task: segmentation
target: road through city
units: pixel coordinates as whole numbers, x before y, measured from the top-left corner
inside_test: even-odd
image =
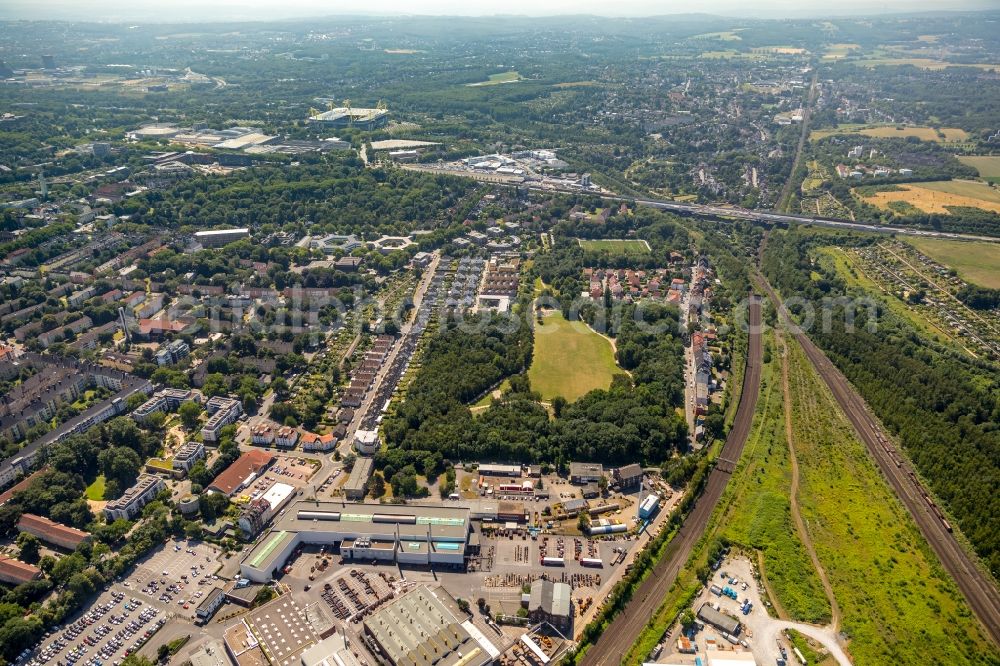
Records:
[[[749,311],[749,342],[742,391],[736,415],[717,464],[711,472],[704,490],[654,569],[635,592],[623,611],[616,616],[597,641],[586,653],[582,661],[585,666],[594,666],[620,663],[624,655],[635,642],[648,622],[655,614],[704,531],[747,441],[753,419],[760,387],[762,355],[761,324],[761,299],[751,295]]]

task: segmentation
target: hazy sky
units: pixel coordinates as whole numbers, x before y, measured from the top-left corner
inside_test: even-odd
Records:
[[[936,10],[973,10],[1000,9],[1000,0],[951,0],[946,3],[930,3],[925,0],[742,0],[620,0],[613,2],[605,0],[209,0],[0,0],[0,18],[53,19],[76,19],[106,21],[172,22],[206,20],[276,19],[309,16],[388,13],[393,14],[470,15],[515,14],[533,15],[590,14],[606,16],[642,16],[698,12],[737,16],[758,16],[763,18],[819,16]]]

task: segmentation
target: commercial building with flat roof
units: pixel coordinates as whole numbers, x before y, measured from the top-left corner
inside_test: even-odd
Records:
[[[471,622],[469,616],[461,611],[453,598],[442,588],[432,588],[421,585],[388,603],[364,619],[364,632],[379,649],[382,657],[393,666],[484,666],[500,655],[499,651]]]
[[[341,553],[346,559],[395,561],[402,564],[463,567],[470,531],[470,513],[468,508],[333,502],[329,501],[299,500],[289,506],[274,524],[272,529],[242,561],[240,569],[243,577],[256,582],[267,582],[276,577],[290,555],[300,544],[311,544],[340,546]]]
[[[374,462],[372,458],[358,458],[355,463],[348,479],[345,483],[343,489],[346,498],[353,501],[359,501],[365,498],[367,490],[367,483],[371,476]]]
[[[585,484],[598,481],[603,477],[604,473],[603,465],[596,463],[570,462],[570,478],[572,483],[577,484]]]
[[[301,666],[361,666],[362,662],[355,656],[345,635],[340,633],[334,634],[301,653]]]
[[[70,550],[74,550],[82,543],[92,541],[92,535],[84,531],[52,521],[47,518],[25,512],[20,518],[17,527],[20,532],[27,532],[48,543]]]
[[[478,468],[479,474],[485,476],[504,476],[517,478],[521,476],[522,470],[521,465],[493,464],[481,464]]]

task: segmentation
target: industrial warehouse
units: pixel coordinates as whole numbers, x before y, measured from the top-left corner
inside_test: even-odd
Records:
[[[301,500],[289,506],[283,517],[276,521],[273,528],[243,560],[240,567],[241,574],[251,581],[263,583],[277,577],[288,558],[301,545],[333,545],[347,559],[362,561],[389,561],[414,565],[439,565],[462,568],[470,541],[469,509],[463,508],[321,502]]]

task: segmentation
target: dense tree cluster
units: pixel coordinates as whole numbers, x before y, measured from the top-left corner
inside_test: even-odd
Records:
[[[375,233],[409,233],[413,223],[438,220],[441,212],[457,204],[463,195],[475,187],[472,181],[453,177],[432,176],[401,170],[365,170],[359,159],[329,157],[292,168],[262,166],[222,178],[199,178],[183,181],[170,190],[151,191],[121,204],[121,213],[132,213],[134,222],[162,228],[191,224],[203,228],[272,225],[279,227],[294,223],[306,224],[312,233]]]
[[[1000,289],[992,289],[970,284],[966,284],[957,292],[957,298],[970,307],[979,310],[988,310],[1000,308]]]

